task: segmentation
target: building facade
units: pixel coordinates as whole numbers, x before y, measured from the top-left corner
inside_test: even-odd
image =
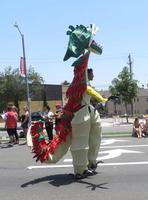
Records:
[[[55,106],[57,104],[63,105],[62,98],[62,85],[44,84],[40,89],[40,90],[36,92],[38,93],[32,94],[31,99],[31,112],[34,112],[43,111],[45,104],[48,104],[53,112],[55,112],[56,109]],[[20,110],[20,114],[22,111],[22,109],[25,104],[26,106],[26,101],[20,101],[19,104]]]
[[[31,102],[31,111],[34,112],[41,110],[42,112],[45,101],[49,104],[53,112],[55,111],[55,106],[56,104],[60,104],[63,106],[66,104],[67,100],[66,96],[66,92],[68,88],[68,85],[61,85],[45,84],[43,87],[44,94],[43,92],[42,95],[36,95],[32,97]],[[140,88],[139,89],[137,95],[138,96],[134,99],[133,100],[133,114],[135,115],[139,115],[148,114],[148,89]],[[110,102],[107,102],[106,107],[107,115],[109,116],[113,116],[115,113],[119,115],[124,115],[126,114],[124,102],[120,102],[120,104],[116,104],[112,101],[108,101]],[[105,90],[100,90],[102,91],[99,91],[102,96],[107,98],[111,95],[109,91]],[[128,115],[131,115],[131,105],[128,105]],[[20,108],[22,108],[25,104],[26,106],[26,102],[21,101],[20,104]]]
[[[140,88],[138,90],[137,97],[133,99],[133,114],[135,115],[139,115],[148,114],[148,89]],[[125,108],[125,106],[123,102],[122,101],[118,104],[115,105],[115,103],[111,101],[110,100],[107,104],[108,115],[112,115],[116,113],[119,115],[123,115],[127,114],[131,115],[132,114],[131,111],[131,105],[128,105],[127,107],[128,113],[126,113]],[[100,91],[101,94],[108,98],[110,95],[109,91]]]
[[[139,115],[148,114],[148,89],[140,88],[138,90],[137,97],[133,99],[133,114],[135,115]],[[116,112],[119,115],[124,115],[126,114],[131,115],[131,105],[128,105],[127,107],[128,113],[126,113],[125,108],[124,102],[121,101],[120,103],[115,105],[116,104],[112,101],[108,101],[106,105],[107,115],[109,116],[113,116]],[[68,86],[62,86],[62,99],[63,105],[67,102],[66,93]],[[99,91],[102,96],[107,98],[111,95],[109,91],[107,90],[102,90],[100,91]]]

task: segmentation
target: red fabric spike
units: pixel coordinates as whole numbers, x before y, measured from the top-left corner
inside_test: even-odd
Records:
[[[67,136],[71,135],[71,130],[72,132],[71,125],[71,121],[74,114],[80,107],[80,101],[82,96],[86,89],[85,71],[87,66],[89,56],[89,52],[87,53],[81,57],[82,61],[79,65],[74,68],[74,76],[73,80],[66,93],[68,100],[67,104],[64,106],[63,111],[63,117],[60,123],[60,130],[58,136],[54,138],[53,139],[50,144],[46,144],[45,137],[43,137],[43,123],[39,122],[33,122],[31,126],[31,133],[32,137],[33,147],[34,159],[35,157],[37,162],[38,161],[43,162],[49,159],[49,153],[53,155],[58,146],[61,142],[66,142]]]

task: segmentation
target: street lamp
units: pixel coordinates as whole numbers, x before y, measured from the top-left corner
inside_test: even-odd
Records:
[[[25,51],[24,36],[20,30],[18,25],[15,23],[14,26],[18,31],[21,37],[22,41],[23,56],[24,64],[25,75],[26,89],[27,103],[29,110],[29,125],[31,122],[31,100],[29,94],[29,89],[28,78],[27,71],[26,62]]]

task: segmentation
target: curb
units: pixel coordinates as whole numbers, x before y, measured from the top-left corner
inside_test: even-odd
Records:
[[[0,131],[6,131],[8,130],[4,127],[0,127]],[[20,127],[17,128],[18,131],[23,129]]]
[[[6,142],[10,140],[8,136],[1,136],[0,138],[0,142],[5,142],[6,140]],[[26,141],[26,138],[19,138],[20,141]]]
[[[0,136],[0,141],[8,141],[9,139],[9,137],[3,136],[1,138]]]
[[[104,134],[106,135],[102,135],[102,138],[108,138],[113,137],[111,138],[118,137],[132,137],[132,135],[130,134],[122,134],[110,135]]]
[[[102,133],[102,138],[107,138],[114,137],[112,138],[117,137],[132,137],[131,133],[123,133],[119,134],[113,133],[109,134],[111,133],[104,133],[103,135]],[[7,136],[0,136],[0,142],[2,142],[9,141],[9,137]],[[19,138],[20,141],[24,141],[27,139],[25,138]]]

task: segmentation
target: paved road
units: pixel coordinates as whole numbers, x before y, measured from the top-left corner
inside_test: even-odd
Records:
[[[148,199],[147,185],[148,185],[148,145],[148,138],[139,139],[130,137],[124,138],[104,138],[102,141],[101,147],[98,159],[104,161],[104,163],[100,164],[97,170],[98,174],[94,176],[78,181],[73,180],[69,173],[73,173],[73,171],[70,152],[67,153],[61,161],[54,165],[49,165],[37,163],[32,159],[33,155],[25,145],[16,145],[13,147],[8,147],[7,144],[0,144],[0,199],[5,200],[38,200],[42,199],[47,200],[51,199],[54,200],[70,200],[68,199],[74,200],[78,199],[85,200],[92,200],[96,199],[103,200],[144,200]]]

